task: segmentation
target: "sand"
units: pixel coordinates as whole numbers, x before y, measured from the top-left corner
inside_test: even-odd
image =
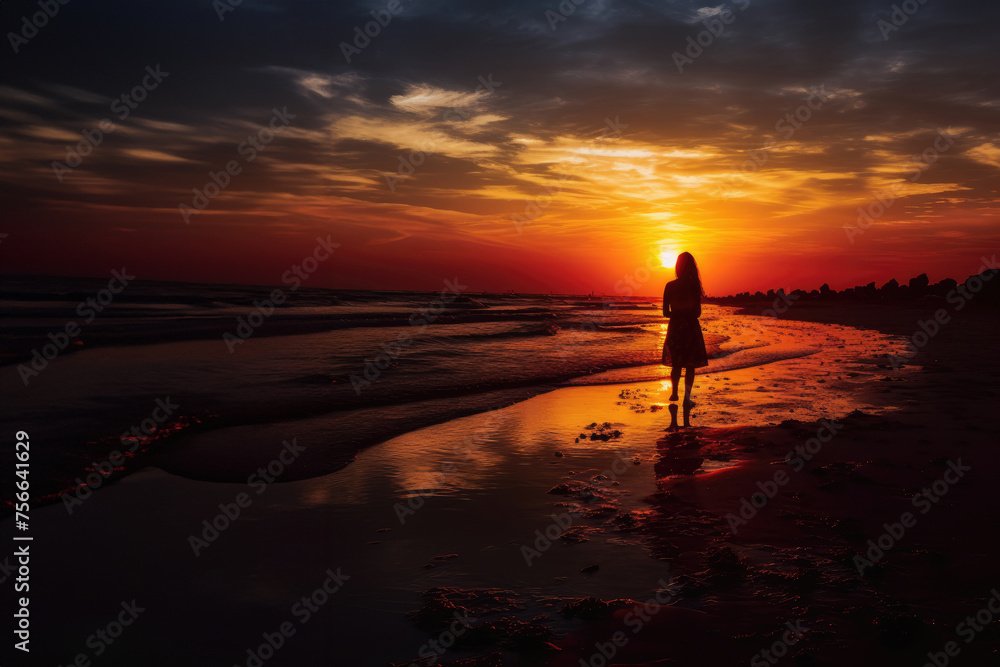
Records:
[[[82,652],[101,664],[241,664],[289,665],[389,665],[433,655],[433,641],[449,645],[441,664],[565,665],[772,664],[761,651],[784,664],[921,665],[953,640],[964,664],[994,664],[999,643],[996,623],[967,639],[955,626],[984,607],[1000,581],[996,563],[1000,509],[992,481],[996,454],[989,420],[996,405],[995,314],[969,309],[933,337],[911,366],[896,371],[859,352],[876,335],[835,328],[846,347],[753,368],[717,371],[697,379],[697,406],[672,429],[666,381],[561,388],[502,409],[416,430],[364,451],[345,469],[319,477],[258,487],[185,479],[151,466],[96,494],[70,516],[60,504],[35,509],[37,564],[39,633],[58,631],[59,640],[40,645],[34,659],[66,665]],[[897,336],[912,333],[922,310],[840,306],[817,309],[797,305],[788,316],[864,326]],[[87,639],[132,598],[146,610],[98,657]],[[861,575],[856,560],[909,510],[916,519]],[[922,514],[912,497],[944,478],[948,490]],[[787,451],[832,433],[807,463],[786,462]],[[761,487],[776,492],[743,523],[731,520]],[[336,592],[318,596],[330,571],[348,576]],[[250,501],[228,522],[216,518],[242,494]],[[282,628],[293,630],[275,650],[259,649]],[[229,524],[210,540],[203,521]],[[852,367],[834,360],[859,345]],[[471,627],[443,623],[457,612]],[[305,618],[302,596],[317,608]]]

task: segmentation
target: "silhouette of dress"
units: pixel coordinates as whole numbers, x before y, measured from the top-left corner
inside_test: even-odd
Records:
[[[707,352],[699,319],[701,312],[700,294],[684,288],[675,280],[667,283],[663,297],[663,315],[669,318],[667,334],[662,353],[662,365],[684,368],[695,368],[708,366]]]

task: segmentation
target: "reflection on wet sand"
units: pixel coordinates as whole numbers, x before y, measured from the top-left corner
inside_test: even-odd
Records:
[[[674,404],[669,405],[669,410],[671,417],[671,423],[667,430],[678,430],[677,415],[678,417],[678,406]],[[685,403],[683,411],[683,427],[691,427],[690,418],[693,406],[689,403]]]

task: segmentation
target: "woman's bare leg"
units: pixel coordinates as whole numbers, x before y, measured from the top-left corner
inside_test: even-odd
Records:
[[[686,369],[685,380],[685,396],[684,403],[687,405],[694,405],[690,398],[694,381],[695,371],[694,367],[689,367]]]
[[[678,366],[673,366],[671,369],[671,385],[672,393],[669,400],[674,401],[678,400],[678,387],[680,380],[682,369]]]

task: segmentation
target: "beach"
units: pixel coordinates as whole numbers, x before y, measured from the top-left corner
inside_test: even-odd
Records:
[[[0,275],[0,534],[0,667],[982,667],[1000,665],[1000,509],[997,444],[1000,204],[996,2],[583,2],[315,2],[219,0],[173,3],[36,1],[6,4],[11,51],[0,102]]]
[[[760,651],[791,664],[916,664],[956,640],[967,665],[996,658],[996,630],[985,628],[967,645],[955,626],[986,605],[994,587],[1000,513],[991,482],[993,461],[987,417],[995,404],[993,360],[976,353],[991,341],[998,319],[993,311],[971,309],[935,335],[911,362],[894,369],[888,361],[923,316],[921,309],[802,305],[779,320],[720,309],[707,318],[705,334],[718,336],[711,366],[696,380],[693,410],[671,409],[667,368],[651,365],[601,370],[512,395],[507,388],[454,417],[447,405],[465,398],[438,397],[436,420],[349,453],[325,443],[343,427],[342,415],[324,413],[237,424],[169,441],[77,504],[56,500],[33,511],[36,636],[58,631],[59,640],[35,647],[40,660],[69,665],[81,654],[99,664],[168,664],[299,665],[346,664],[565,665],[770,664]],[[129,604],[142,608],[116,638],[94,633],[114,622]],[[926,487],[936,500],[913,499]],[[142,346],[121,351],[141,356]]]

